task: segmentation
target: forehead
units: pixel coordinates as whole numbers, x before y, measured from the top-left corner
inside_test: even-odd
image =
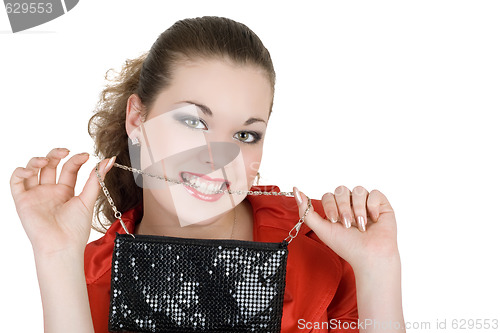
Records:
[[[216,114],[237,115],[244,117],[259,117],[267,121],[273,96],[270,82],[264,70],[255,65],[247,64],[235,64],[229,61],[210,59],[199,59],[179,62],[172,71],[172,79],[168,87],[160,92],[153,108],[153,112],[157,113],[160,106],[165,112],[167,108],[181,102],[190,101],[206,105]]]

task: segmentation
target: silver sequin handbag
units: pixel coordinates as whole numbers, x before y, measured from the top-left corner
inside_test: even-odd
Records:
[[[134,235],[129,233],[98,172],[98,164],[95,170],[102,188],[126,234],[116,233],[112,261],[108,330],[114,332],[280,332],[285,285],[288,245],[297,234],[311,206],[311,201],[308,197],[308,207],[303,216],[282,242],[276,243],[257,242],[225,239],[196,239],[149,235]]]

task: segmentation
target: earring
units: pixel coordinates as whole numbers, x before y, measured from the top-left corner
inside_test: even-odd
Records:
[[[259,185],[260,178],[260,174],[258,171],[254,181],[255,185]]]
[[[137,137],[135,137],[131,139],[132,143],[132,145],[134,145],[139,146],[140,144],[140,143]]]

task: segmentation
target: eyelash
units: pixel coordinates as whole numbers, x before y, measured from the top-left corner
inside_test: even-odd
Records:
[[[208,127],[204,120],[200,118],[185,116],[181,116],[183,117],[178,118],[178,121],[182,123],[187,127],[193,130],[204,130],[204,131],[208,129]],[[250,131],[241,131],[234,134],[237,135],[241,133],[247,133],[254,137],[254,140],[251,142],[242,141],[238,139],[235,139],[243,143],[250,144],[255,144],[259,142],[261,140],[262,136],[261,134],[256,132]],[[201,123],[205,128],[203,129],[189,126],[187,122],[189,121],[197,121]]]

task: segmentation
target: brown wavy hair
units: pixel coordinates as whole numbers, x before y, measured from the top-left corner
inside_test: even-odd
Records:
[[[127,100],[133,94],[137,94],[142,102],[144,117],[147,115],[159,93],[171,84],[173,68],[184,60],[209,59],[222,59],[229,60],[236,64],[246,64],[258,66],[267,74],[274,97],[275,73],[272,61],[269,53],[258,36],[245,25],[230,19],[221,17],[205,16],[207,17],[185,19],[178,21],[158,36],[150,50],[133,59],[127,59],[119,72],[112,78],[107,77],[110,71],[117,72],[111,69],[106,72],[105,79],[109,82],[101,93],[95,111],[88,124],[88,131],[95,143],[94,147],[95,153],[100,159],[116,156],[116,162],[127,166],[131,165],[128,147],[128,137],[125,127]],[[105,182],[112,198],[119,211],[124,212],[142,203],[142,189],[136,184],[132,173],[119,168],[112,168],[106,176]],[[115,220],[114,213],[102,191],[97,199],[93,229],[104,233],[109,225]],[[101,214],[106,218],[103,222]]]

